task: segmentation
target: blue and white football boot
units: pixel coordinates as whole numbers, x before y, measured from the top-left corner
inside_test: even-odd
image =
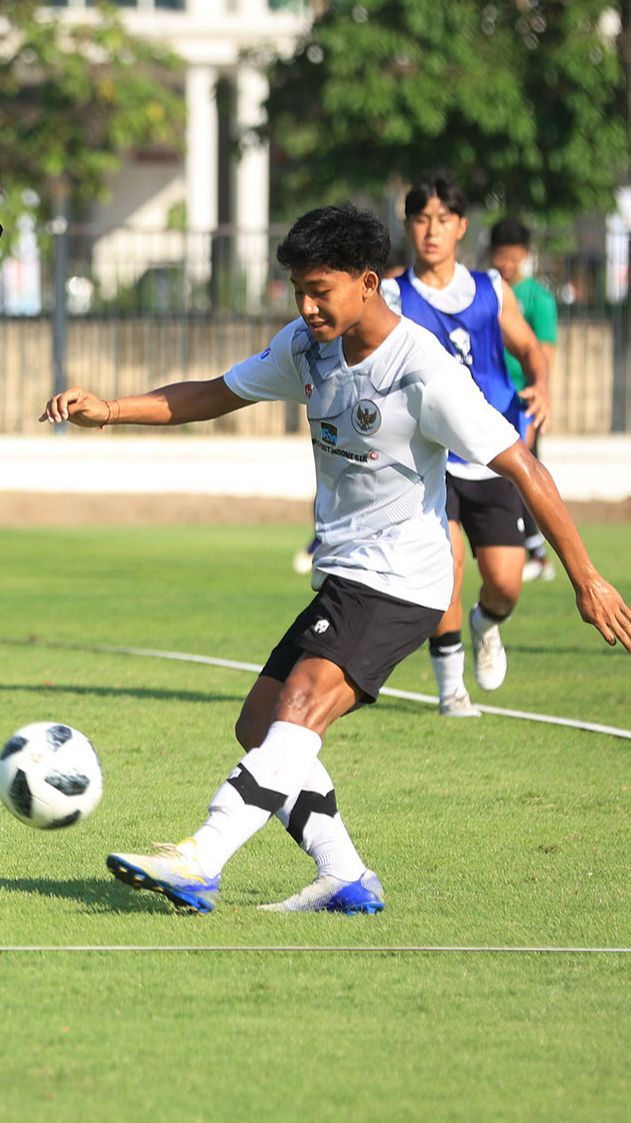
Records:
[[[279,912],[315,912],[319,911],[338,912],[348,915],[365,914],[375,914],[382,911],[385,906],[383,888],[376,874],[372,871],[366,870],[360,879],[350,882],[343,881],[330,875],[320,876],[298,893],[283,901],[258,906],[261,910]]]
[[[107,867],[115,877],[136,889],[150,890],[164,895],[179,909],[200,914],[206,914],[212,911],[217,901],[220,887],[220,876],[209,878],[201,867],[196,855],[197,845],[194,839],[188,838],[177,844],[154,844],[157,853],[150,855],[119,853],[110,854],[106,860]]]

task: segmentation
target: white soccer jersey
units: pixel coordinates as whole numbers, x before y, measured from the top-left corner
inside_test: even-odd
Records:
[[[466,459],[486,463],[519,439],[513,427],[488,404],[465,368],[446,351],[431,333],[403,317],[379,347],[359,364],[349,368],[344,358],[342,339],[319,345],[300,317],[278,332],[267,350],[233,367],[225,376],[227,386],[245,400],[288,400],[306,402],[316,468],[316,532],[321,542],[314,558],[313,587],[319,589],[327,574],[335,574],[403,600],[442,610],[449,606],[452,591],[453,569],[445,509],[445,449],[450,448]]]

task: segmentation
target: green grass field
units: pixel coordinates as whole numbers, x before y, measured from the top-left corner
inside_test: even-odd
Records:
[[[218,951],[5,952],[0,957],[4,1040],[0,1118],[6,1123],[56,1119],[65,1123],[187,1120],[484,1123],[628,1123],[630,1111],[631,956],[390,952],[407,945],[617,947],[630,946],[629,867],[629,740],[486,715],[479,721],[445,721],[430,707],[391,698],[338,723],[322,753],[336,781],[342,811],[363,855],[384,880],[388,909],[378,918],[257,913],[256,904],[285,895],[312,878],[310,863],[274,821],[234,858],[225,872],[221,906],[207,919],[179,916],[158,896],[134,893],[108,876],[103,860],[109,849],[142,849],[154,840],[177,840],[202,822],[208,798],[239,756],[231,729],[253,675],[210,667],[81,650],[92,644],[132,645],[260,662],[310,594],[306,580],[291,574],[290,560],[307,527],[4,530],[1,564],[2,741],[22,724],[47,719],[68,722],[90,735],[103,759],[106,795],[91,819],[65,832],[33,832],[0,808],[0,944],[222,948]],[[631,728],[630,661],[579,621],[567,580],[525,588],[521,606],[504,631],[511,669],[503,690],[478,701]],[[630,600],[631,526],[584,528],[595,561]],[[397,670],[389,686],[436,693],[425,650]],[[467,601],[475,594],[474,569],[469,564]],[[281,946],[292,951],[235,950]]]

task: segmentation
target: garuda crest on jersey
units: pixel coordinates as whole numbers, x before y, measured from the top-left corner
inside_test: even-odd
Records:
[[[380,428],[382,419],[380,411],[377,405],[369,399],[362,399],[355,406],[352,411],[351,417],[353,428],[360,434],[366,436],[372,435]]]

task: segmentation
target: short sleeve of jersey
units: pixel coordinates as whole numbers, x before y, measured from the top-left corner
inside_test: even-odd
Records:
[[[293,343],[297,328],[304,329],[304,322],[300,319],[291,322],[274,336],[265,350],[237,364],[228,371],[224,377],[225,383],[233,393],[248,401],[296,401],[304,404],[305,399],[303,385],[294,360]]]
[[[517,442],[519,435],[511,424],[493,407],[489,404],[466,368],[444,350],[431,333],[427,333],[424,348],[429,370],[420,380],[421,394],[419,428],[426,438],[452,451],[466,461],[486,465],[502,452]]]
[[[533,330],[539,341],[554,344],[557,340],[557,312],[556,303],[552,294],[542,285],[534,281],[527,317]]]

